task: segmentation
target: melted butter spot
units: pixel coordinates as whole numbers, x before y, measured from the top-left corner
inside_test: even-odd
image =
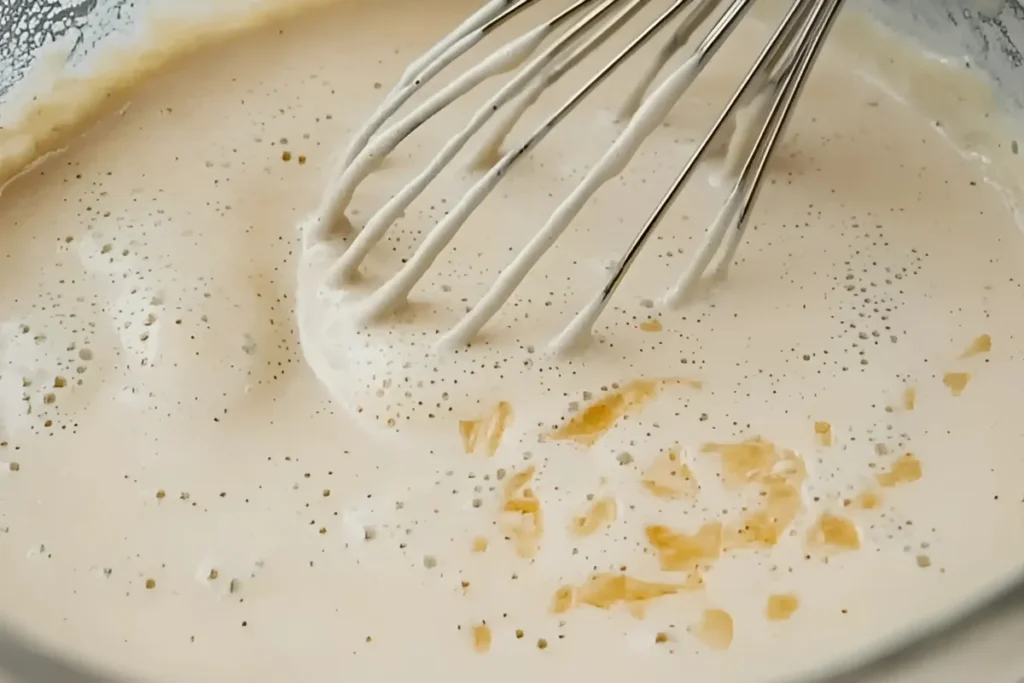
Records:
[[[672,449],[657,458],[644,474],[640,485],[657,497],[665,499],[687,498],[692,499],[698,496],[700,488],[693,472],[689,466],[681,461],[679,449]]]
[[[473,647],[476,652],[481,653],[485,653],[490,650],[492,638],[491,629],[485,624],[475,625],[472,632]]]
[[[765,498],[765,509],[749,514],[740,526],[730,530],[726,543],[729,549],[748,547],[772,547],[778,544],[787,528],[795,520],[802,506],[801,491],[796,487],[783,482],[766,488],[768,492]]]
[[[485,552],[488,548],[488,540],[481,536],[477,536],[473,541],[472,548],[472,552],[477,553],[481,553]]]
[[[808,532],[808,542],[813,545],[830,547],[847,550],[857,550],[861,547],[859,531],[853,522],[843,517],[828,513],[823,513]]]
[[[684,385],[698,389],[703,385],[697,381],[682,379],[661,379],[659,380],[638,380],[630,382],[623,387],[607,394],[585,408],[583,412],[570,419],[565,425],[542,438],[546,441],[573,441],[584,446],[591,446],[607,433],[619,419],[627,415],[638,413],[644,405],[657,396],[663,385]]]
[[[623,603],[632,606],[667,595],[675,594],[684,589],[682,585],[646,582],[623,574],[599,573],[591,575],[585,583],[575,588],[568,586],[560,588],[555,595],[552,610],[556,613],[563,613],[575,606],[588,605],[602,609],[609,609],[616,604]],[[640,616],[639,612],[633,611],[635,615]]]
[[[695,591],[704,590],[705,584],[701,569],[696,569],[688,574],[688,575],[681,585],[681,589],[688,591]]]
[[[775,594],[768,598],[766,609],[766,616],[769,621],[784,621],[789,619],[797,610],[799,606],[799,600],[795,595],[787,594]]]
[[[534,475],[535,467],[531,467],[510,477],[503,491],[505,499],[501,507],[502,512],[501,521],[505,533],[511,538],[520,557],[531,558],[535,556],[539,548],[544,529],[544,519],[540,501],[531,489],[525,488]]]
[[[565,586],[558,589],[555,594],[552,604],[552,613],[562,613],[566,612],[572,608],[574,603],[574,588],[571,586]]]
[[[831,424],[827,422],[819,421],[814,423],[814,431],[819,443],[823,446],[829,447],[833,444]]]
[[[960,396],[970,380],[970,374],[965,372],[951,372],[945,374],[943,378],[943,382],[950,390],[953,396]]]
[[[881,506],[882,498],[878,493],[870,491],[866,491],[859,494],[854,499],[848,499],[844,501],[844,507],[859,509],[870,510],[875,509]]]
[[[486,455],[493,456],[499,448],[505,431],[512,421],[513,413],[510,403],[503,401],[498,403],[489,416],[475,420],[463,420],[459,422],[459,429],[465,452],[470,454],[478,452],[482,449]]]
[[[889,472],[879,474],[876,478],[880,485],[887,488],[892,488],[917,481],[922,477],[923,472],[921,462],[912,453],[907,453],[893,463],[892,467]]]
[[[532,492],[526,490],[523,497],[513,499],[506,501],[503,510],[507,512],[516,512],[524,514],[536,514],[540,509],[540,504],[538,500],[532,497]]]
[[[523,516],[521,521],[509,529],[514,542],[517,554],[523,558],[531,558],[535,556],[539,549],[544,529],[542,512],[538,509],[537,513],[527,516]]]
[[[524,470],[516,473],[509,478],[504,487],[504,495],[506,499],[514,496],[531,481],[535,473],[535,467],[531,465]]]
[[[734,626],[732,616],[723,610],[717,609],[706,609],[700,621],[690,629],[691,633],[709,647],[716,650],[724,650],[729,648],[732,643],[734,635]]]
[[[964,359],[990,352],[992,347],[992,341],[990,335],[984,334],[976,338],[964,351],[958,358]]]
[[[759,438],[754,438],[743,442],[734,444],[712,443],[705,444],[701,449],[703,453],[713,453],[719,456],[727,483],[733,486],[742,486],[768,475],[779,459],[774,445]]]
[[[695,534],[691,535],[673,530],[665,526],[655,525],[646,528],[647,541],[657,550],[661,569],[667,571],[677,571],[696,572],[702,564],[714,562],[721,556],[723,545],[723,525],[717,521],[706,524]]]
[[[725,537],[725,548],[730,549],[749,547],[772,547],[780,541],[784,533],[797,517],[803,506],[802,486],[807,476],[805,464],[798,454],[788,449],[779,450],[771,443],[757,437],[737,444],[707,444],[702,448],[702,452],[718,454],[722,464],[726,482],[734,486],[754,483],[761,487],[762,508],[748,514],[739,525],[728,530]]]
[[[596,501],[586,513],[573,519],[573,532],[579,536],[588,536],[593,534],[603,527],[608,526],[617,519],[618,506],[614,498],[607,497]]]
[[[639,327],[642,331],[654,333],[663,331],[663,327],[658,319],[651,319],[640,323]]]
[[[905,410],[910,411],[914,410],[916,403],[916,388],[912,387],[908,387],[904,390],[903,397],[903,406]]]

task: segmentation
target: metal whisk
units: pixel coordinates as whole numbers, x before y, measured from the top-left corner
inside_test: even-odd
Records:
[[[412,96],[459,57],[512,17],[546,4],[540,0],[493,0],[411,65],[371,119],[354,136],[341,168],[304,232],[309,245],[343,232],[352,240],[328,274],[328,285],[343,285],[355,275],[364,259],[409,205],[495,114],[505,115],[474,159],[486,172],[442,220],[432,228],[403,267],[357,305],[354,315],[364,324],[380,318],[402,303],[467,219],[515,164],[538,144],[603,81],[661,31],[674,26],[672,34],[621,107],[620,118],[629,121],[606,154],[592,168],[474,306],[439,342],[444,348],[467,345],[504,304],[547,249],[553,245],[597,188],[623,171],[642,141],[656,129],[753,5],[752,0],[669,0],[660,15],[521,143],[502,155],[498,151],[519,118],[543,93],[622,27],[652,0],[577,0],[552,18],[505,44],[396,122],[388,123]],[[555,350],[567,350],[586,338],[635,259],[711,146],[730,138],[726,169],[735,184],[688,269],[663,298],[666,306],[675,307],[687,300],[704,274],[723,278],[743,237],[765,168],[844,0],[795,0],[707,135],[697,147],[596,296],[583,308],[552,343]],[[355,235],[344,214],[357,188],[405,138],[434,115],[490,77],[515,70],[514,76],[451,138],[419,174],[390,198]],[[689,57],[654,89],[650,88],[667,63],[718,9],[720,15]],[[736,115],[746,106],[755,125],[736,127]],[[716,253],[721,253],[716,266],[710,265]],[[541,51],[548,37],[558,36]]]

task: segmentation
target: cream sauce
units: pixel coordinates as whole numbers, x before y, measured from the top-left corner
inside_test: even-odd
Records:
[[[138,85],[81,139],[8,185],[0,200],[0,616],[46,641],[126,673],[165,681],[398,680],[423,673],[454,681],[673,679],[755,681],[831,661],[941,612],[1017,567],[1024,542],[1024,468],[1017,387],[1023,382],[1024,243],[1000,190],[984,182],[1002,163],[988,137],[971,147],[992,157],[988,167],[963,157],[942,133],[970,129],[985,111],[949,108],[941,132],[928,123],[941,96],[905,96],[925,107],[916,111],[854,71],[871,69],[840,49],[870,42],[882,57],[901,53],[850,14],[822,56],[778,154],[729,282],[687,308],[667,312],[651,304],[675,280],[725,198],[702,169],[597,324],[598,342],[576,359],[549,358],[540,352],[593,293],[744,73],[764,27],[743,27],[637,152],[626,173],[596,193],[470,349],[436,355],[437,337],[464,315],[623,130],[614,114],[661,45],[655,41],[515,167],[458,232],[391,320],[354,326],[352,308],[394,272],[479,178],[458,156],[363,260],[360,279],[344,293],[323,286],[345,242],[303,245],[298,232],[353,136],[416,59],[479,7],[470,0],[450,0],[421,14],[417,0],[349,1],[273,24],[188,57]],[[472,91],[414,132],[352,196],[348,218],[358,227],[433,158],[495,90]],[[589,57],[530,108],[509,138],[517,142],[625,43],[626,36]],[[496,45],[522,34],[539,15],[526,12],[440,75],[425,99]],[[919,58],[903,58],[907,73],[934,74],[934,86],[967,93],[974,84]],[[794,596],[800,607],[783,622],[765,616],[772,595]],[[664,569],[669,558],[696,558],[693,572]],[[948,372],[966,379],[957,396],[942,381]],[[616,511],[581,526],[608,499]],[[905,477],[908,452],[921,469]]]

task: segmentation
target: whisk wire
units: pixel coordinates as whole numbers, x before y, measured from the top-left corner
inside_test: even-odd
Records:
[[[606,152],[586,174],[583,179],[553,212],[547,222],[504,270],[476,304],[439,342],[442,347],[450,348],[467,344],[504,304],[533,267],[561,235],[592,195],[606,182],[620,173],[634,156],[640,145],[661,123],[752,5],[754,0],[734,0],[695,50],[693,56],[675,70],[644,103]]]
[[[318,211],[305,228],[308,245],[350,227],[344,214],[359,185],[412,133],[446,107],[491,77],[514,70],[515,75],[491,97],[410,182],[376,210],[327,272],[327,287],[343,287],[356,277],[365,258],[407,208],[490,120],[500,118],[473,158],[473,167],[484,172],[450,210],[428,231],[409,259],[367,296],[348,301],[355,322],[368,325],[401,306],[456,234],[518,160],[530,152],[610,75],[664,29],[679,21],[619,110],[633,114],[607,150],[466,313],[437,342],[442,349],[466,346],[503,306],[599,188],[626,168],[644,141],[655,131],[753,6],[755,0],[675,0],[524,139],[502,154],[501,147],[521,117],[546,91],[634,17],[651,0],[576,0],[545,22],[512,39],[386,128],[385,124],[412,94],[493,30],[540,0],[493,0],[411,67],[368,123],[354,137],[351,160],[326,191]],[[740,243],[758,196],[764,172],[843,0],[792,0],[785,15],[706,136],[700,142],[599,291],[551,343],[554,351],[566,351],[584,341],[637,257],[701,162],[717,150],[729,131],[723,174],[732,184],[730,194],[690,264],[662,299],[671,308],[688,299],[716,255],[720,257],[711,275],[724,277]],[[713,16],[711,26],[689,56],[654,88],[649,88],[675,54]],[[535,54],[562,25],[569,26],[548,47]],[[748,125],[738,126],[740,113]]]
[[[407,85],[418,76],[426,64],[434,61],[456,43],[490,22],[501,14],[514,0],[488,0],[484,5],[465,20],[458,26],[419,57],[413,60],[391,90],[388,97]]]
[[[668,212],[724,125],[734,117],[736,111],[758,88],[763,87],[765,76],[795,42],[797,46],[790,55],[798,55],[815,25],[814,19],[823,7],[834,0],[795,0],[770,39],[757,58],[721,114],[687,161],[662,199],[635,237],[603,287],[596,296],[583,307],[552,344],[554,351],[561,353],[571,350],[585,340],[637,257]],[[766,121],[751,154],[756,154],[765,138],[765,129],[772,122]],[[745,167],[737,181],[737,185],[745,185],[750,169]],[[690,268],[702,273],[707,264],[700,265],[695,259]],[[705,253],[712,238],[708,237],[698,254],[698,259]],[[795,72],[790,65],[794,65],[800,60],[790,60],[790,64],[782,69],[791,75]],[[669,304],[675,303],[673,296],[679,285],[666,298]],[[730,209],[728,200],[720,216]],[[806,69],[799,74],[802,79],[806,74]],[[735,189],[730,197],[738,196]]]
[[[762,134],[763,142],[759,145],[756,166],[752,152],[740,176],[746,178],[752,165],[755,169],[746,184],[745,194],[734,226],[730,232],[725,249],[718,264],[714,270],[716,279],[723,279],[734,259],[762,187],[761,179],[778,141],[784,136],[786,128],[791,118],[791,110],[801,95],[806,84],[808,72],[812,69],[843,5],[844,0],[830,0],[829,5],[825,10],[800,62],[794,66],[795,73],[785,101],[779,104],[781,111],[773,116],[775,123],[770,132]]]
[[[416,93],[449,65],[479,43],[492,32],[540,0],[492,0],[410,66],[396,85],[389,93],[385,101],[354,135],[343,157],[343,168],[351,164],[371,138],[390,117]]]
[[[397,273],[364,300],[356,314],[357,319],[368,322],[384,314],[401,303],[466,220],[483,201],[517,160],[534,148],[622,63],[634,54],[693,0],[674,0],[672,4],[636,38],[573,95],[523,142],[504,154],[498,162],[474,184],[446,216],[430,230],[413,255]],[[440,344],[453,343],[442,338]],[[449,336],[456,332],[454,327]]]
[[[692,36],[721,4],[723,0],[700,0],[696,7],[685,16],[671,37],[659,51],[655,58],[625,99],[620,107],[618,116],[619,120],[627,120],[635,114],[652,85],[667,63],[688,43]]]
[[[633,4],[610,21],[601,29],[599,41],[591,41],[575,49],[569,56],[564,58],[551,68],[550,72],[532,84],[511,110],[507,112],[501,124],[495,127],[480,147],[471,164],[471,168],[482,170],[489,168],[500,159],[500,151],[507,137],[526,110],[535,103],[541,94],[574,68],[600,44],[606,40],[650,0],[644,0],[639,4]]]
[[[740,209],[752,195],[751,191],[756,181],[749,172],[757,159],[765,161],[778,135],[781,124],[792,103],[797,81],[797,68],[805,56],[808,38],[813,35],[818,17],[830,0],[814,0],[815,7],[809,20],[804,22],[795,41],[796,47],[788,51],[779,73],[768,81],[769,89],[765,92],[767,105],[762,124],[758,126],[755,144],[747,149],[741,169],[736,173],[733,188],[715,219],[706,231],[705,236],[696,254],[677,282],[665,295],[665,304],[670,307],[676,307],[692,296],[697,284],[732,226]]]
[[[542,89],[548,87],[579,61],[601,44],[650,0],[630,0],[624,9],[603,26],[555,69],[549,69],[552,62],[619,4],[621,0],[604,0],[600,5],[560,37],[539,56],[534,59],[482,106],[477,111],[463,129],[449,140],[425,168],[372,216],[328,274],[328,284],[339,285],[353,278],[363,260],[401,214],[468,142],[499,110],[520,93],[530,82],[534,84],[517,104],[514,114],[521,115]],[[547,69],[547,74],[537,77]]]

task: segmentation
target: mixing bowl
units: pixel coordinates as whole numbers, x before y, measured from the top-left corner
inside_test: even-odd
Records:
[[[137,51],[157,25],[162,33],[190,37],[194,48],[234,30],[244,30],[254,15],[264,13],[259,0],[77,0],[7,0],[0,8],[0,125],[28,96],[45,100],[57,83],[89,74],[97,63],[107,63],[120,45],[130,46],[143,62],[139,69],[154,71],[181,52],[179,40],[174,51]],[[873,655],[837,663],[833,671],[810,673],[806,680],[831,680],[858,683],[982,680],[994,683],[1024,682],[1024,595],[1020,577],[1010,576],[1000,585],[979,587],[977,601],[949,608],[947,616],[925,630],[891,635]],[[1020,0],[851,0],[851,4],[868,11],[882,26],[905,37],[906,51],[928,51],[945,61],[983,74],[977,89],[978,98],[993,97],[993,117],[1006,117],[1006,131],[1024,130],[1024,5]],[[11,632],[0,643],[0,681],[6,668],[14,680],[36,683],[99,680],[60,655],[60,642],[37,646]],[[0,138],[0,185],[8,181],[32,159],[57,150],[83,123],[82,117],[65,115],[59,100],[46,108],[35,139]],[[989,165],[994,179],[1008,188],[1007,200],[1014,204],[1024,187],[1024,156],[1017,153],[1023,142],[1011,137],[997,144],[1011,151],[997,158],[988,153],[992,130],[948,129],[947,134],[962,151]],[[962,104],[909,81],[898,84],[936,117]],[[66,91],[79,102],[94,97],[98,107],[109,92],[129,89],[130,83],[108,82],[105,92]],[[899,71],[880,61],[874,71],[900,81]],[[873,657],[877,664],[847,675],[842,671]],[[279,3],[275,11],[285,20],[291,9]],[[0,492],[0,528],[4,520],[3,498]],[[837,40],[845,39],[840,25]],[[1020,549],[1021,562],[1024,567],[1024,548]],[[983,454],[975,455],[983,467]],[[308,0],[297,5],[317,4]]]

